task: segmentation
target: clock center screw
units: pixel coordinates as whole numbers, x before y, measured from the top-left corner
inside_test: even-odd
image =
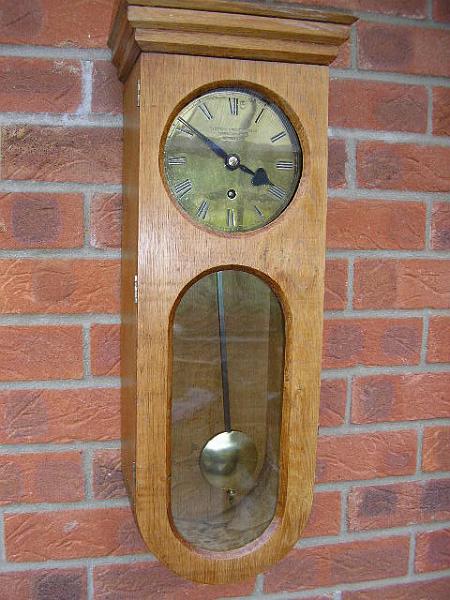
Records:
[[[226,162],[226,166],[231,169],[235,169],[239,167],[240,161],[239,157],[236,155],[231,155],[227,157]]]
[[[237,195],[235,190],[233,189],[229,189],[227,193],[227,197],[230,199],[235,199],[236,195]]]

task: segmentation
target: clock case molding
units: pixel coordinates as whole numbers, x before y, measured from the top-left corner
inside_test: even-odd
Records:
[[[117,2],[109,43],[120,79],[124,82],[124,132],[121,366],[122,456],[123,473],[140,533],[151,551],[175,573],[198,582],[223,583],[249,578],[264,570],[284,556],[298,540],[307,521],[312,503],[318,422],[323,309],[327,167],[328,66],[349,34],[353,15],[305,9],[297,5],[217,0],[135,0]],[[170,445],[171,329],[175,308],[186,288],[203,274],[228,267],[240,267],[265,279],[278,295],[284,309],[286,342],[280,452],[280,481],[276,515],[267,530],[253,542],[236,550],[213,552],[195,549],[184,541],[170,523]],[[168,193],[163,180],[162,150],[169,123],[182,106],[207,89],[237,84],[257,90],[281,105],[296,129],[304,151],[304,166],[300,185],[288,208],[274,221],[260,230],[242,234],[217,234],[196,225],[183,216]]]

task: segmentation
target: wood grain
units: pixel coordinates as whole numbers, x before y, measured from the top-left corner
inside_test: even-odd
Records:
[[[134,278],[137,273],[140,180],[140,112],[137,107],[136,98],[137,82],[140,77],[140,63],[138,62],[131,73],[124,90],[124,131],[123,202],[121,280],[121,404],[122,468],[125,482],[132,499],[135,493],[134,478],[134,467],[136,452],[137,387],[136,382],[137,358],[137,307],[134,301]]]
[[[140,138],[138,152],[136,123],[131,106],[126,122],[126,148],[125,153],[127,206],[139,199],[139,221],[127,220],[129,231],[125,258],[133,255],[133,243],[138,246],[139,299],[137,322],[137,404],[130,393],[124,394],[124,432],[131,437],[136,422],[136,440],[127,439],[125,446],[136,449],[135,512],[141,533],[152,552],[178,574],[200,582],[217,583],[245,579],[262,571],[282,557],[297,542],[311,509],[317,431],[321,350],[326,194],[328,69],[324,67],[159,54],[144,54],[139,58],[141,85]],[[280,455],[281,474],[276,515],[266,531],[255,541],[239,549],[220,553],[194,550],[175,532],[168,515],[170,503],[170,466],[171,462],[170,401],[172,386],[171,331],[175,306],[187,286],[202,274],[228,266],[239,266],[262,277],[275,289],[282,303],[286,321],[286,345]],[[254,88],[276,100],[287,113],[296,128],[304,150],[304,171],[298,191],[288,208],[273,222],[261,230],[237,236],[217,234],[193,224],[177,207],[168,195],[161,176],[161,148],[171,119],[177,110],[196,94],[212,85],[231,81]],[[123,327],[122,352],[133,352],[133,339]],[[129,356],[122,372],[125,382],[133,378],[133,361]],[[133,321],[133,309],[124,301],[124,320]],[[134,73],[126,87],[130,100],[135,83]],[[129,483],[133,485],[129,465],[125,471]],[[130,461],[133,452],[124,451],[124,459]],[[124,294],[131,291],[125,282]],[[133,271],[129,265],[123,273]]]
[[[143,29],[136,29],[135,34],[135,39],[140,49],[147,52],[159,52],[217,57],[224,57],[286,62],[327,65],[331,63],[337,54],[338,47],[330,45],[320,45],[312,43],[302,43],[286,40],[241,37],[236,35],[198,34],[189,32],[179,31],[174,32]]]
[[[347,39],[348,35],[347,27],[326,23],[322,23],[248,15],[220,14],[218,20],[218,13],[192,10],[175,10],[160,8],[134,7],[128,9],[128,20],[133,28],[158,30],[187,31],[197,34],[202,33],[210,33],[256,37],[260,37],[266,39],[291,40],[299,42],[308,42],[339,45]]]
[[[140,0],[133,2],[123,2],[118,5],[109,43],[120,78],[124,81],[141,51],[162,52],[219,57],[227,57],[312,64],[329,64],[336,58],[339,47],[348,37],[350,25],[355,19],[349,15],[345,15],[299,8],[293,4],[270,6],[261,2],[231,2],[223,0],[156,1]]]
[[[272,4],[267,4],[267,2],[250,2],[230,0],[116,0],[118,11],[120,6],[125,7],[135,5],[143,6],[187,9],[201,11],[210,11],[227,13],[279,17],[289,19],[301,20],[322,21],[332,23],[350,25],[356,21],[355,17],[349,13],[330,11],[318,9],[305,8],[297,3],[288,2]]]

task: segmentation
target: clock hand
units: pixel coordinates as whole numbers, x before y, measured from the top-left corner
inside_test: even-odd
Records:
[[[252,185],[257,186],[271,184],[271,182],[264,168],[258,168],[256,172],[241,164],[239,164],[239,158],[235,155],[230,155],[211,139],[206,136],[182,117],[178,117],[178,119],[183,125],[189,129],[215,153],[215,154],[224,159],[226,166],[232,170],[238,168],[244,172],[252,176]]]
[[[223,273],[219,270],[216,274],[217,290],[218,317],[219,321],[219,332],[220,346],[221,368],[223,402],[224,424],[225,431],[229,432],[232,431],[229,392],[228,365],[226,340],[225,317],[223,286]]]
[[[180,116],[178,119],[182,124],[188,128],[202,141],[217,155],[227,161],[229,155],[225,151],[212,140],[206,136]]]
[[[239,169],[248,174],[253,176],[251,182],[253,186],[257,186],[264,185],[272,183],[268,177],[267,173],[264,168],[259,168],[255,171],[253,171],[244,165],[240,164]]]
[[[252,185],[256,186],[269,184],[267,185],[272,185],[272,183],[269,178],[266,171],[262,168],[258,168],[255,173],[252,179]]]

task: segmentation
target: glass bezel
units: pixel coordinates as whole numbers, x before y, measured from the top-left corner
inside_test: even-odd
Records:
[[[249,85],[239,84],[233,85],[229,83],[225,85],[216,85],[200,90],[194,95],[187,98],[176,107],[167,124],[161,147],[161,171],[165,187],[170,198],[181,214],[194,224],[202,229],[221,235],[232,236],[240,236],[265,229],[276,221],[290,206],[298,191],[304,170],[304,157],[303,146],[300,140],[299,130],[295,126],[293,120],[280,105],[280,101],[271,97],[273,95],[255,88]],[[292,183],[287,192],[287,198],[278,210],[274,211],[267,219],[250,227],[231,229],[219,227],[212,223],[203,222],[195,217],[183,207],[172,188],[166,157],[167,146],[171,130],[178,117],[185,111],[205,101],[210,96],[230,94],[234,92],[243,93],[257,98],[271,108],[278,117],[287,131],[296,159],[294,167],[295,176]]]

